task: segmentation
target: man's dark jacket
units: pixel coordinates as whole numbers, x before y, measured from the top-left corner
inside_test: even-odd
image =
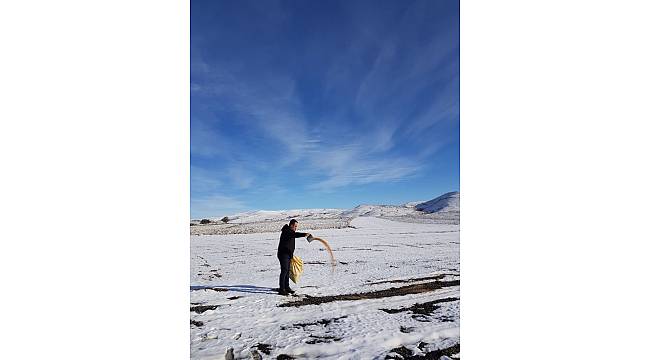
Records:
[[[300,237],[305,237],[308,233],[294,232],[286,223],[282,229],[280,240],[278,247],[278,254],[285,254],[293,256],[293,253],[295,249],[295,238]]]

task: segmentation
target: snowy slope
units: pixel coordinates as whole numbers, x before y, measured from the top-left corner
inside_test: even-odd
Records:
[[[294,218],[298,219],[315,218],[324,219],[335,218],[339,218],[341,214],[344,210],[340,209],[297,209],[293,210],[265,211],[265,210],[245,212],[229,216],[231,223],[247,223],[267,221],[288,221]]]
[[[460,192],[449,192],[434,199],[420,204],[415,207],[418,210],[430,213],[441,212],[455,212],[460,211]]]
[[[366,216],[380,217],[385,216],[402,216],[409,215],[415,213],[415,209],[413,207],[409,207],[401,205],[396,206],[392,205],[360,205],[348,211],[342,212],[342,216],[353,218],[357,217]]]
[[[451,192],[426,202],[419,201],[406,203],[401,205],[376,205],[364,204],[348,210],[344,209],[302,209],[270,211],[266,210],[244,212],[228,216],[229,220],[226,224],[219,219],[213,218],[211,224],[200,224],[199,220],[191,220],[190,235],[216,235],[272,232],[277,231],[292,218],[298,220],[301,228],[320,229],[339,229],[349,227],[352,220],[359,217],[376,217],[396,221],[412,223],[433,223],[458,225],[460,221],[459,206],[459,192]]]
[[[313,229],[340,228],[344,228],[349,226],[350,218],[342,216],[344,210],[340,209],[297,209],[299,210],[259,211],[250,211],[228,216],[229,220],[226,224],[219,219],[212,219],[213,223],[205,225],[200,224],[195,220],[190,228],[190,235],[213,235],[259,233],[279,231],[279,229],[291,219],[296,219],[301,224],[301,228],[306,227]]]
[[[297,239],[295,255],[301,256],[305,264],[303,276],[298,284],[290,283],[300,297],[281,297],[273,291],[278,285],[279,264],[275,255],[279,236],[278,229],[270,233],[191,236],[191,329],[190,346],[192,359],[223,359],[230,348],[234,359],[250,359],[257,355],[264,359],[274,359],[283,353],[297,359],[384,359],[394,349],[404,346],[414,354],[423,354],[438,349],[455,347],[459,344],[460,296],[459,285],[454,285],[459,279],[459,226],[440,224],[412,224],[363,216],[352,219],[351,228],[312,230],[307,227],[299,228],[329,241],[338,263],[334,270],[330,267],[327,253],[319,243]],[[324,299],[328,296],[365,293],[377,294],[388,289],[402,289],[425,283],[449,284],[443,287],[417,293],[391,294],[374,298],[327,301],[323,303],[287,306],[291,302],[309,299]],[[416,312],[407,310],[427,303],[436,305]]]

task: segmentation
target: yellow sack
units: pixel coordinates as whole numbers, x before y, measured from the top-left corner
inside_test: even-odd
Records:
[[[303,271],[303,262],[301,258],[295,255],[291,258],[290,265],[290,271],[289,275],[291,280],[295,283],[297,284],[298,281]]]

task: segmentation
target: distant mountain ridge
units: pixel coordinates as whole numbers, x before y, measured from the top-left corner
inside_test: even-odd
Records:
[[[261,210],[249,211],[227,216],[226,222],[221,217],[213,218],[206,223],[196,220],[190,220],[190,235],[232,234],[276,232],[291,219],[295,219],[299,222],[302,229],[316,230],[321,229],[344,228],[350,227],[351,221],[356,218],[365,217],[374,217],[396,221],[418,223],[433,223],[459,225],[460,220],[460,192],[450,192],[428,201],[413,201],[398,205],[379,205],[363,204],[350,209],[326,209]]]
[[[447,213],[460,211],[460,193],[457,191],[447,193],[428,201],[415,201],[409,202],[399,205],[382,205],[362,204],[350,209],[304,209],[282,210],[262,210],[248,211],[228,216],[230,224],[257,222],[287,220],[292,218],[303,219],[321,219],[352,218],[365,216],[386,217],[395,217],[406,216],[419,213]],[[213,221],[218,222],[220,218],[213,218]]]

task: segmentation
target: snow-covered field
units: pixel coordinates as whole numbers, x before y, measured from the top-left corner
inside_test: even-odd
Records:
[[[244,234],[279,231],[279,229],[291,219],[296,218],[305,228],[318,229],[345,228],[349,226],[351,218],[343,215],[344,210],[340,209],[302,209],[298,210],[266,211],[251,211],[228,216],[229,220],[226,224],[219,219],[212,219],[214,223],[208,224],[201,224],[197,221],[191,222],[190,231],[190,235],[211,235],[234,234]]]
[[[289,359],[358,359],[413,358],[429,353],[428,358],[459,357],[459,313],[460,309],[459,244],[459,226],[457,221],[422,223],[386,220],[387,215],[398,219],[421,216],[401,213],[414,210],[417,202],[390,209],[357,208],[350,210],[325,209],[314,223],[347,219],[348,223],[340,228],[318,229],[303,218],[315,217],[316,210],[305,210],[304,214],[285,212],[258,212],[242,214],[232,221],[233,229],[247,223],[263,224],[248,230],[267,229],[266,232],[191,236],[191,286],[190,290],[191,354],[193,359],[258,358]],[[296,239],[296,254],[304,260],[304,273],[298,284],[290,283],[298,295],[286,297],[277,294],[279,265],[276,255],[280,227],[292,215],[299,215],[299,231],[308,232],[329,242],[338,263],[332,270],[328,255],[320,243]]]

